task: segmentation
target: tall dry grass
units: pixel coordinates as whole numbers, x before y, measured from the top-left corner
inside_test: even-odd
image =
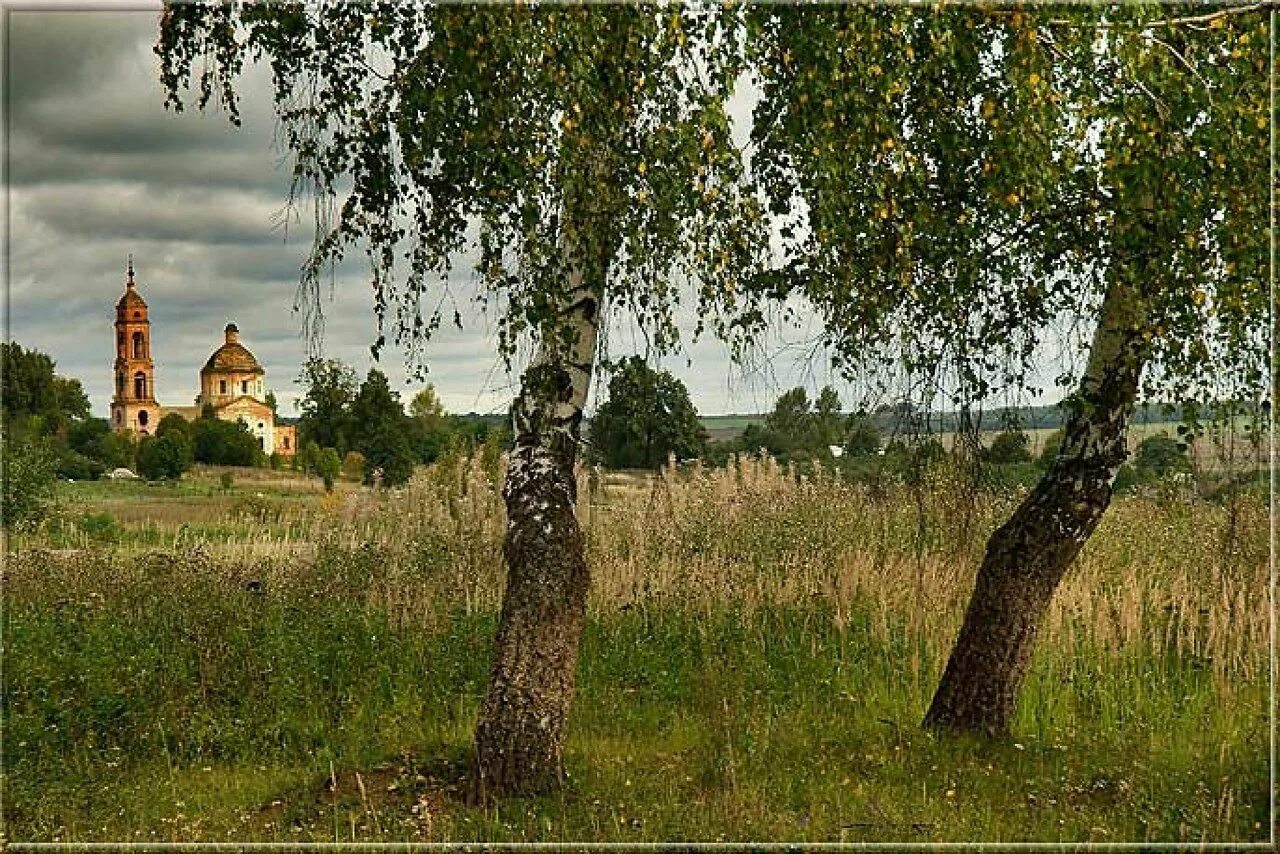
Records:
[[[801,476],[767,458],[736,459],[725,469],[664,470],[648,481],[616,486],[586,471],[579,478],[579,514],[587,534],[593,582],[590,607],[598,615],[634,608],[678,608],[738,612],[744,619],[773,606],[807,604],[830,610],[839,626],[855,611],[869,613],[876,633],[912,638],[920,655],[940,663],[959,625],[987,536],[1015,507],[1019,495],[971,494],[958,474],[940,468],[915,487],[891,481],[874,488],[825,475]],[[1268,636],[1266,507],[1257,498],[1241,497],[1232,508],[1178,494],[1120,498],[1114,503],[1054,599],[1044,630],[1044,642],[1066,649],[1085,647],[1113,655],[1171,653],[1195,659],[1223,679],[1264,677]],[[368,594],[375,603],[406,619],[432,614],[445,601],[471,611],[498,608],[502,588],[501,539],[506,523],[500,493],[501,471],[461,457],[431,468],[393,495],[361,493],[331,504],[311,522],[320,548],[377,546],[385,572]]]
[[[907,637],[921,664],[938,666],[958,628],[986,538],[1013,510],[1019,495],[972,494],[956,471],[935,468],[915,487],[890,480],[872,487],[819,473],[805,477],[767,457],[733,459],[726,468],[665,469],[653,476],[622,483],[585,469],[579,476],[579,516],[587,534],[594,614],[658,607],[734,613],[745,619],[777,605],[807,605],[827,609],[841,627],[857,612],[882,639]],[[59,588],[92,563],[90,588],[130,575],[158,551],[180,563],[185,559],[239,584],[258,581],[278,590],[335,592],[384,610],[397,622],[430,624],[454,608],[470,613],[498,609],[503,583],[500,545],[505,526],[500,460],[452,457],[424,469],[403,490],[335,493],[310,504],[245,498],[229,506],[221,501],[218,520],[151,525],[153,546],[120,548],[87,564],[81,551],[52,554],[28,539],[11,556],[8,583],[48,582],[53,564],[67,569]],[[1240,496],[1231,507],[1176,494],[1117,498],[1054,599],[1041,639],[1062,649],[1087,648],[1112,655],[1170,653],[1194,659],[1223,679],[1263,677],[1268,637],[1266,508],[1256,497]]]

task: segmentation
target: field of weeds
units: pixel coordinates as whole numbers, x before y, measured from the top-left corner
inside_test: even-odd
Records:
[[[1009,743],[939,740],[918,728],[957,628],[987,534],[1012,511],[1017,495],[970,494],[944,470],[913,487],[888,482],[876,489],[784,471],[766,459],[629,480],[583,473],[579,494],[594,579],[562,793],[474,810],[458,796],[502,590],[500,461],[453,458],[419,473],[407,489],[385,494],[351,487],[327,497],[309,483],[238,484],[228,491],[194,479],[167,494],[139,485],[77,485],[43,529],[11,539],[5,575],[5,839],[16,841],[673,840],[918,841],[1261,841],[1268,838],[1268,508],[1250,493],[1213,503],[1175,492],[1117,500],[1053,603]]]

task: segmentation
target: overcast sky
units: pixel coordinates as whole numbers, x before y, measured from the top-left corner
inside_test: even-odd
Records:
[[[96,413],[105,416],[111,392],[113,306],[123,289],[126,256],[133,252],[139,289],[151,308],[157,397],[165,405],[188,405],[198,392],[198,369],[221,340],[224,325],[237,322],[244,341],[262,362],[286,414],[295,414],[296,378],[306,351],[293,305],[300,263],[309,247],[310,231],[302,224],[285,235],[278,225],[290,182],[273,142],[274,123],[264,75],[251,73],[241,86],[243,126],[233,129],[223,113],[166,112],[152,48],[159,24],[156,11],[62,11],[10,10],[8,95],[10,177],[9,338],[51,354],[60,372],[83,381]],[[703,414],[766,410],[780,391],[797,383],[817,387],[834,379],[822,361],[805,358],[804,330],[780,332],[766,349],[770,367],[748,371],[731,365],[724,347],[712,339],[661,363],[684,380]],[[496,358],[490,323],[476,315],[462,332],[444,328],[428,351],[430,378],[450,411],[504,411],[512,393],[512,381]],[[340,272],[333,300],[326,303],[325,354],[352,364],[362,376],[372,363],[368,347],[377,338],[366,269],[356,262]],[[421,384],[408,382],[403,353],[387,349],[379,363],[408,400]],[[610,357],[624,356],[641,345],[623,325],[610,333]]]

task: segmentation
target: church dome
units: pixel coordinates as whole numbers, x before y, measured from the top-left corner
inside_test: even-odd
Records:
[[[136,307],[139,308],[147,308],[146,303],[131,284],[126,291],[121,297],[116,306],[118,310],[125,310]]]
[[[202,374],[217,373],[266,373],[250,351],[239,342],[238,328],[233,324],[228,324],[225,330],[225,343],[210,356],[201,371]]]

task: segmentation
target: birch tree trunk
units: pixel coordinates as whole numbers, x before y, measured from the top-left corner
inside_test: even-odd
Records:
[[[583,535],[577,518],[575,466],[583,414],[596,352],[602,283],[578,266],[573,271],[554,331],[541,339],[534,359],[522,377],[521,391],[513,407],[515,438],[504,486],[508,523],[503,548],[508,577],[497,635],[489,689],[477,722],[470,797],[476,803],[501,795],[545,791],[562,781],[562,752],[566,722],[574,694],[577,659],[589,585]]]
[[[923,724],[930,728],[1001,736],[1008,733],[1020,688],[1031,659],[1035,638],[1059,582],[1109,505],[1115,473],[1127,457],[1127,431],[1148,349],[1143,333],[1146,326],[1141,300],[1134,286],[1116,278],[1106,292],[1085,375],[1066,424],[1061,449],[1045,475],[1008,520],[990,537],[960,633]]]
[[[551,320],[543,325],[535,356],[522,377],[521,390],[513,405],[514,447],[510,454],[503,491],[508,521],[503,546],[507,575],[488,692],[480,710],[475,736],[470,799],[477,804],[498,796],[544,792],[562,784],[565,730],[574,695],[578,653],[590,584],[584,537],[576,513],[577,487],[575,471],[585,407],[597,354],[600,321],[610,263],[618,245],[616,214],[625,197],[617,191],[615,158],[625,136],[617,104],[605,99],[584,103],[573,159],[564,169],[575,176],[564,186],[560,241],[566,283],[562,292],[551,297]],[[617,71],[616,64],[597,58],[602,81]],[[606,89],[621,92],[621,81]]]

